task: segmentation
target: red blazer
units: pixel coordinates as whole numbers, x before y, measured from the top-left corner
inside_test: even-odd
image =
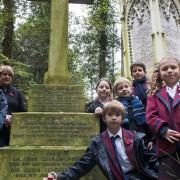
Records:
[[[151,130],[157,137],[157,153],[163,155],[163,154],[169,152],[167,153],[173,152],[175,151],[177,147],[177,143],[171,144],[173,143],[169,143],[166,139],[161,138],[158,133],[159,133],[160,128],[165,125],[169,128],[177,131],[180,132],[180,90],[178,86],[176,93],[176,94],[173,101],[173,105],[171,107],[167,94],[165,86],[158,91],[158,92],[153,95],[149,95],[148,98],[147,102],[146,115],[147,122],[149,125]]]
[[[107,150],[108,155],[110,159],[109,158],[109,162],[111,169],[114,173],[115,174],[117,179],[120,180],[120,179],[124,179],[123,174],[123,172],[119,169],[118,164],[116,164],[115,160],[115,156],[112,144],[108,134],[107,130],[102,133],[102,140]],[[128,157],[133,166],[138,169],[137,166],[136,158],[135,157],[135,153],[133,147],[133,146],[135,135],[134,133],[123,128],[122,129],[122,134],[124,142],[126,154]]]

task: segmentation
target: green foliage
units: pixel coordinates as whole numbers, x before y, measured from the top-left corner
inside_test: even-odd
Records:
[[[105,76],[109,78],[113,83],[115,74],[114,76],[115,67],[114,56],[115,52],[119,49],[119,38],[117,35],[117,31],[116,22],[119,21],[115,18],[118,16],[114,7],[109,0],[100,0],[102,1],[95,0],[94,6],[89,6],[88,17],[81,17],[75,18],[71,13],[69,20],[69,65],[72,75],[76,82],[83,83],[85,86],[85,91],[87,94],[87,101],[92,98],[93,90],[97,81],[101,76],[101,69],[103,69]],[[107,39],[105,43],[105,38]]]
[[[71,72],[72,82],[75,84],[84,84],[84,76],[83,76],[81,56],[82,56],[81,52],[82,46],[81,35],[80,31],[79,26],[81,26],[81,23],[82,19],[83,18],[74,16],[74,14],[70,13],[69,16],[69,51],[68,55],[69,71]]]
[[[3,23],[4,19],[3,18],[3,4],[1,0],[0,2],[0,52],[2,49],[2,43],[1,43],[3,39],[4,26]]]
[[[95,0],[94,5],[89,7],[88,16],[84,18],[82,31],[79,30],[79,35],[76,36],[76,48],[79,47],[79,52],[77,51],[81,62],[80,67],[86,87],[86,92],[90,92],[91,96],[93,94],[92,92],[98,79],[105,76],[109,78],[114,83],[115,76],[116,64],[115,65],[114,55],[119,48],[120,44],[120,40],[117,34],[117,26],[116,26],[118,14],[116,14],[116,10],[113,4],[108,0],[103,0],[101,1]]]
[[[32,75],[30,72],[30,67],[27,65],[21,62],[16,58],[9,59],[9,58],[4,55],[0,53],[0,65],[9,65],[12,67],[15,74],[13,79],[13,83],[23,94],[25,98],[26,101],[29,89],[29,84],[32,79]],[[11,56],[11,52],[6,49],[3,49],[2,44],[4,38],[9,38],[7,32],[9,32],[8,29],[10,24],[9,25],[9,21],[12,20],[10,23],[13,23],[14,20],[16,19],[17,11],[16,11],[22,1],[26,2],[24,1],[26,0],[12,0],[10,5],[8,1],[0,1],[0,51],[5,51],[9,52],[8,56],[12,57]],[[10,41],[14,39],[13,38],[8,42],[10,42],[9,45],[10,46],[14,45],[12,41]],[[14,25],[12,24],[11,28],[13,28]],[[13,36],[13,30],[11,33],[12,33]],[[15,1],[15,5],[14,3]]]
[[[48,58],[49,39],[50,33],[49,35],[50,27],[50,7],[48,3],[41,3],[33,2],[30,7],[32,12],[30,14],[28,18],[27,16],[25,23],[21,24],[17,29],[15,32],[15,46],[13,54],[13,57],[16,58],[21,59],[21,62],[25,63],[29,65],[30,65],[31,71],[33,75],[33,81],[37,82],[38,83],[43,83],[44,75],[47,70]]]
[[[85,84],[86,88],[86,92],[90,92],[91,95],[95,82],[100,78],[100,69],[104,69],[106,76],[113,80],[115,67],[114,62],[114,54],[119,47],[119,39],[117,35],[116,21],[115,17],[117,16],[113,6],[109,0],[95,0],[95,4],[93,6],[89,6],[89,10],[88,17],[76,17],[72,14],[69,15],[69,69],[72,75],[72,81],[76,84]],[[44,74],[47,70],[50,27],[50,4],[47,2],[33,2],[25,0],[15,0],[16,4],[15,9],[15,18],[21,20],[15,29],[12,60],[11,60],[14,65],[12,65],[15,70],[15,74],[17,73],[21,77],[31,77],[30,80],[37,83],[43,83]],[[0,41],[2,37],[3,27],[2,21],[3,16],[0,10],[0,34]],[[16,85],[20,84],[20,78],[17,76]],[[26,76],[26,72],[30,71],[33,76]],[[27,67],[18,68],[23,64],[27,64]],[[22,89],[24,89],[25,84],[27,83],[21,83]],[[105,36],[106,42],[101,41]],[[5,61],[5,56],[3,58],[6,64],[11,63]],[[103,50],[101,45],[105,45]],[[1,3],[0,5],[0,9],[2,9]],[[102,61],[103,58],[106,61]],[[21,62],[20,64],[17,60]]]

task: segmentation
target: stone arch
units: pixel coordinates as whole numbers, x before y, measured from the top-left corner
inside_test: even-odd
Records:
[[[174,19],[176,20],[179,25],[180,21],[180,13],[178,9],[178,8],[173,0],[160,0],[160,9],[166,17],[168,19],[169,19],[171,14],[172,14]]]
[[[174,0],[160,0],[159,5],[162,30],[163,31],[165,36],[164,36],[167,46],[167,55],[169,56],[173,56],[179,58],[180,58],[179,47],[180,49],[180,12]]]
[[[141,62],[145,63],[149,67],[153,67],[156,62],[160,59],[165,56],[174,56],[180,59],[180,54],[179,50],[180,46],[180,2],[176,0],[161,0],[157,1],[147,0],[133,0],[130,2],[128,2],[127,6],[125,26],[126,26],[126,32],[128,51],[127,50],[128,56],[128,61],[130,64],[134,62]]]
[[[153,54],[152,45],[151,33],[152,31],[151,26],[148,25],[151,23],[151,17],[150,13],[149,0],[133,0],[129,7],[129,11],[127,13],[127,30],[128,34],[129,50],[130,63],[140,61],[144,63],[150,62],[152,58]]]

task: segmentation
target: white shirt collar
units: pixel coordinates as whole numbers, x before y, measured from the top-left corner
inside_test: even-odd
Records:
[[[170,96],[174,99],[174,97],[176,93],[177,87],[178,87],[180,83],[178,81],[173,87],[173,88],[170,87],[166,85],[166,92],[168,92]]]
[[[118,134],[121,139],[122,137],[122,131],[121,126],[120,128],[116,135],[113,135],[107,128],[108,133],[110,138],[113,137],[117,136]]]

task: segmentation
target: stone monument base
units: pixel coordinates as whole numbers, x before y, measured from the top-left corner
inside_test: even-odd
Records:
[[[74,85],[67,86],[33,85],[31,88],[28,103],[28,112],[24,113],[13,113],[12,118],[13,118],[11,128],[10,143],[9,147],[0,148],[0,180],[42,180],[42,178],[47,176],[47,173],[51,171],[62,172],[80,158],[85,151],[91,139],[99,133],[99,122],[95,114],[88,113],[84,113],[85,99],[84,101],[83,86],[72,86]],[[97,167],[96,167],[81,179],[83,180],[106,180]]]
[[[65,147],[43,146],[34,147],[28,146],[24,147],[20,147],[12,147],[11,148],[7,147],[0,149],[0,162],[2,162],[0,168],[1,176],[0,180],[42,180],[42,178],[47,176],[47,172],[55,171],[57,172],[61,172],[74,163],[78,159],[79,159],[84,152],[86,148],[85,146],[79,147],[71,147],[69,146]],[[80,179],[82,180],[95,180],[97,179],[102,180],[106,179],[97,167],[96,167],[85,176]]]
[[[14,113],[13,118],[11,131],[10,142],[10,146],[14,146],[18,145],[23,146],[87,146],[92,138],[98,134],[99,128],[99,122],[97,118],[94,114],[88,113],[71,113],[65,112],[67,113],[59,112],[28,112],[26,113]]]
[[[41,84],[39,85],[31,85],[29,94],[28,103],[28,112],[84,112],[85,110],[84,88],[83,86],[77,85],[45,85]]]
[[[48,172],[53,171],[57,172],[61,172],[71,165],[82,156],[86,149],[91,139],[98,134],[99,128],[99,123],[95,115],[90,113],[50,112],[29,112],[25,113],[14,113],[13,118],[11,130],[10,143],[9,147],[0,148],[0,162],[2,162],[0,166],[0,180],[42,180],[43,177],[46,177]],[[96,180],[94,179],[106,180],[102,174],[96,166],[92,171],[91,171],[85,176],[80,179],[85,180]]]

